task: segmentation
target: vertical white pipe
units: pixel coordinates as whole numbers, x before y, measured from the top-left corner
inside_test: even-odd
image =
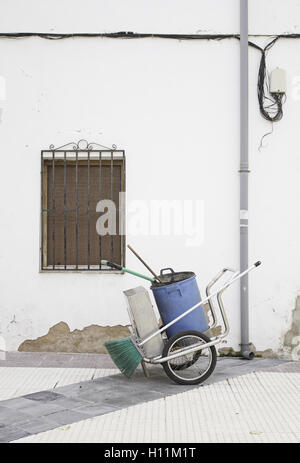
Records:
[[[240,271],[242,272],[248,268],[248,177],[249,173],[248,152],[248,0],[240,0]],[[244,358],[251,359],[255,356],[250,350],[249,335],[249,310],[248,287],[248,273],[241,279],[240,286],[241,325],[241,351]]]

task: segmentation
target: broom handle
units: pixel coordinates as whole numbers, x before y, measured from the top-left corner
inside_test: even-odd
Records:
[[[240,274],[233,278],[222,287],[209,296],[202,300],[192,307],[170,322],[157,331],[153,333],[149,336],[136,345],[140,346],[139,347],[143,345],[157,335],[164,331],[172,325],[190,313],[202,304],[206,302],[210,299],[215,296],[219,293],[224,290],[232,284],[232,283],[241,278],[252,270],[254,269],[261,264],[260,260],[250,267]]]
[[[139,273],[132,270],[128,269],[124,267],[122,267],[122,271],[147,280],[153,283],[155,282],[155,279]]]
[[[121,265],[105,260],[101,260],[101,264],[104,265],[106,265],[117,270],[119,270],[133,275],[147,280],[152,282],[153,284],[155,281],[155,279],[139,273],[121,266]]]
[[[127,246],[133,253],[143,264],[152,274],[159,283],[162,283],[161,279],[157,276],[154,272],[146,263],[138,254],[129,244]]]

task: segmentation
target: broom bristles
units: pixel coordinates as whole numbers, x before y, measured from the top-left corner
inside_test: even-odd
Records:
[[[125,376],[131,377],[133,373],[139,364],[142,360],[142,356],[130,338],[129,336],[128,338],[124,338],[105,342],[104,344],[110,356],[116,365]]]

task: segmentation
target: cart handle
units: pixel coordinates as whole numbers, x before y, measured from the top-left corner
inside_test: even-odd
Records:
[[[210,298],[211,290],[211,289],[219,280],[226,272],[231,272],[234,274],[232,278],[233,278],[239,274],[237,270],[232,268],[226,267],[217,274],[206,287],[206,296]],[[212,324],[209,329],[213,329],[216,326],[217,322],[216,310],[212,299],[208,299],[207,303],[208,303],[212,316],[213,320]],[[219,305],[219,309],[220,307],[220,303]]]

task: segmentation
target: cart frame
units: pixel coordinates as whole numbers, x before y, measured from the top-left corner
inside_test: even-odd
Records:
[[[262,263],[258,261],[246,270],[242,272],[237,271],[231,268],[223,268],[210,282],[206,288],[206,298],[202,299],[201,301],[167,324],[143,339],[140,339],[136,334],[130,337],[142,356],[142,362],[154,364],[161,364],[171,360],[215,345],[221,342],[229,333],[230,329],[223,302],[222,297],[224,291],[236,281],[240,279]],[[163,332],[172,325],[190,313],[204,303],[208,303],[212,318],[212,324],[209,328],[211,329],[217,325],[217,319],[216,310],[212,299],[216,296],[218,307],[220,311],[224,326],[224,331],[219,335],[212,338],[210,342],[202,343],[197,343],[191,347],[185,347],[180,349],[175,353],[165,357],[161,355],[151,358],[144,357],[142,346],[155,337]],[[217,291],[211,292],[212,287],[228,272],[233,274],[231,278],[220,288]],[[132,324],[135,324],[134,319],[132,316]],[[136,328],[134,325],[134,332],[136,333]]]

